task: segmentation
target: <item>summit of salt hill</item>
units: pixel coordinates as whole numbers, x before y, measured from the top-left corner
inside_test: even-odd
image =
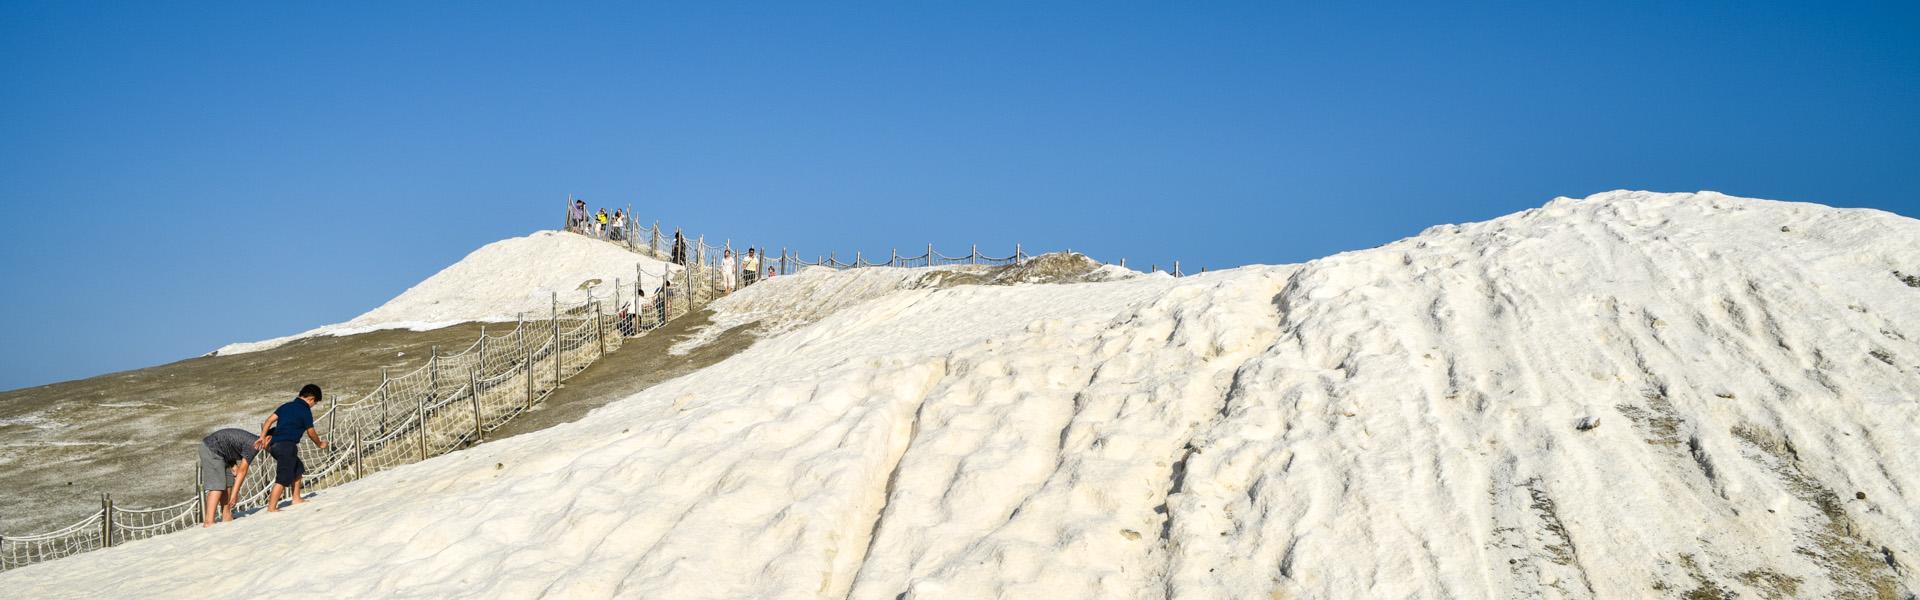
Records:
[[[713,304],[713,328],[751,327],[765,336],[731,358],[603,407],[583,420],[388,471],[328,492],[309,508],[135,543],[0,574],[0,587],[45,595],[251,596],[269,576],[282,588],[363,597],[979,598],[1678,597],[1913,598],[1920,578],[1920,238],[1920,222],[1885,212],[1697,194],[1621,192],[1555,202],[1488,222],[1434,227],[1413,238],[1296,265],[1252,266],[1188,277],[1138,276],[1056,285],[959,285],[922,269],[811,270],[753,286]]]

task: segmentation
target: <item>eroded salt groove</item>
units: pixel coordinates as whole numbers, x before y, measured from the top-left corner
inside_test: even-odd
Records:
[[[33,596],[242,597],[268,589],[347,597],[980,598],[1640,598],[1645,597],[1912,598],[1920,557],[1920,292],[1894,273],[1920,273],[1920,222],[1885,213],[1694,194],[1613,193],[1555,203],[1491,222],[1434,228],[1413,239],[1297,265],[1095,283],[927,288],[883,282],[884,271],[816,272],[766,284],[767,298],[812,289],[837,307],[812,313],[728,360],[603,408],[583,420],[390,471],[328,492],[306,507],[1,573],[0,588]],[[725,318],[747,323],[780,310],[743,297]],[[832,290],[875,289],[840,303]]]

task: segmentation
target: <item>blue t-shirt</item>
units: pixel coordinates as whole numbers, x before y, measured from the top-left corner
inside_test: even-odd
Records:
[[[274,413],[278,418],[270,440],[274,442],[290,441],[297,442],[305,434],[306,430],[313,427],[314,421],[310,406],[303,400],[296,399],[279,406]]]

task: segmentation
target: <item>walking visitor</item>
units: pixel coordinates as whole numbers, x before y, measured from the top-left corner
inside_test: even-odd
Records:
[[[241,486],[245,480],[252,460],[259,450],[255,447],[256,436],[244,429],[225,428],[216,431],[204,438],[199,449],[200,480],[205,498],[203,504],[204,510],[203,527],[211,527],[216,521],[216,514],[224,511],[224,520],[231,522]]]
[[[727,292],[731,292],[735,290],[736,286],[736,262],[730,249],[723,251],[720,266],[722,285]]]
[[[280,406],[264,422],[261,433],[254,445],[256,449],[266,448],[276,462],[275,481],[270,493],[267,512],[278,512],[283,490],[291,489],[291,505],[302,504],[301,485],[305,467],[299,456],[298,445],[303,435],[311,439],[318,448],[326,449],[329,444],[317,435],[312,410],[322,399],[322,391],[317,385],[307,384],[301,388],[297,398]]]

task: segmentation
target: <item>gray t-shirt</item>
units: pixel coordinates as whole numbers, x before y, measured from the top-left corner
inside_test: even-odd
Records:
[[[204,438],[203,443],[208,447],[228,465],[232,465],[243,459],[250,461],[258,452],[254,445],[259,438],[256,434],[237,428],[224,428],[216,431]]]

